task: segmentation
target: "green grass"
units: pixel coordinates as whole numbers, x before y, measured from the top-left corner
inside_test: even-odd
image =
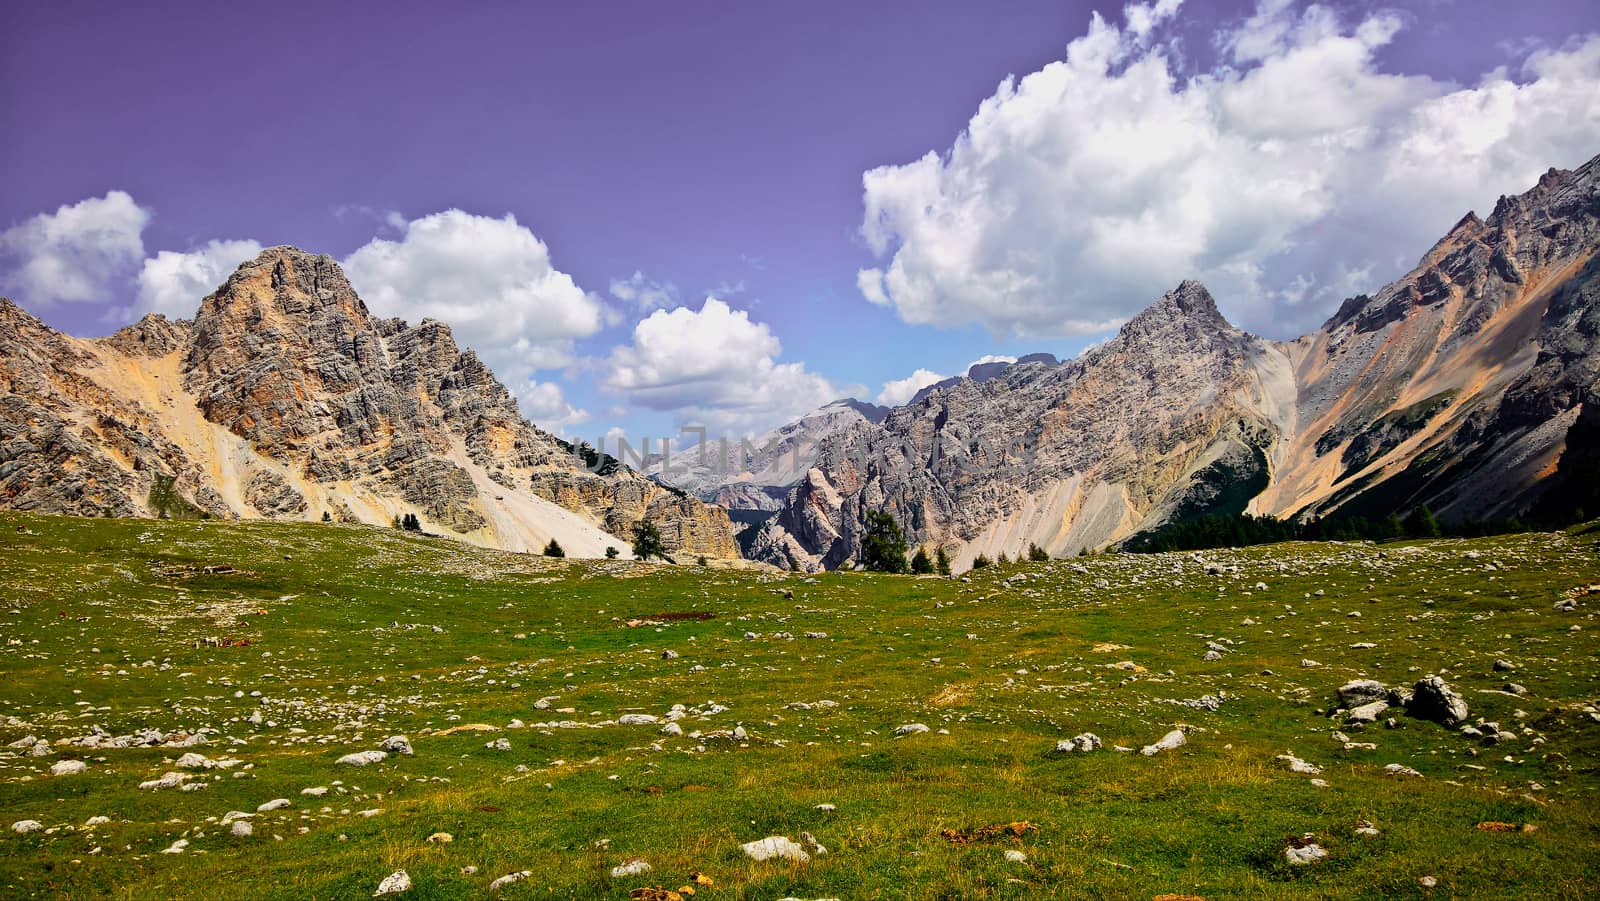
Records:
[[[644,884],[676,888],[698,870],[716,880],[696,898],[1146,898],[1173,892],[1213,898],[1422,897],[1582,898],[1600,895],[1600,633],[1592,595],[1572,613],[1552,609],[1568,590],[1600,582],[1594,532],[1387,545],[1293,544],[1191,554],[1109,556],[985,569],[965,581],[855,574],[817,576],[544,559],[476,550],[441,539],[342,525],[98,520],[0,515],[0,745],[31,734],[56,742],[90,732],[217,730],[199,753],[244,761],[197,792],[138,790],[171,768],[180,748],[88,749],[58,744],[47,758],[0,750],[0,897],[368,898],[385,875],[404,867],[417,885],[403,898],[480,898],[494,877],[530,869],[502,898],[622,898]],[[1405,685],[1440,671],[1481,717],[1528,733],[1493,748],[1419,719],[1348,734],[1378,749],[1344,751],[1327,716],[1336,686],[1359,675]],[[508,730],[511,721],[599,723],[680,704],[729,710],[681,721],[687,733],[748,729],[749,738],[664,736],[653,725]],[[808,831],[830,851],[807,865],[749,862],[739,843]],[[939,832],[1023,820],[1039,827],[1018,841],[952,847]],[[333,761],[402,732],[417,752],[358,770]],[[1331,854],[1319,864],[1291,869],[1281,857],[1287,838],[1310,832]],[[278,797],[293,808],[254,816],[255,835],[236,839],[217,820]],[[1193,727],[1186,748],[1150,758],[1111,749],[1150,744],[1179,722]],[[1050,754],[1056,740],[1095,731],[1107,749],[1068,757]],[[1287,751],[1324,767],[1324,789],[1274,759]],[[610,868],[637,854],[655,867],[647,876],[612,880]],[[627,629],[625,619],[687,611],[712,616]],[[1222,692],[1227,700],[1216,712],[1170,704]],[[84,758],[87,773],[51,778],[51,763]],[[1219,661],[1202,660],[1207,639],[1236,643]],[[1484,820],[1528,824],[1534,831],[1480,832]],[[1391,761],[1421,770],[1421,780],[1385,776]],[[894,727],[914,721],[935,731],[896,739]],[[28,817],[46,828],[18,836],[8,826]],[[1496,691],[1510,679],[1530,689],[1522,698]],[[468,723],[500,730],[435,734]],[[191,842],[183,854],[159,853],[181,837]],[[1239,569],[1208,576],[1206,562]],[[1363,818],[1382,834],[1354,833]]]

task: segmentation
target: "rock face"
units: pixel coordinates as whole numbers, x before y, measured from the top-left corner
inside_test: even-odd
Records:
[[[447,325],[429,319],[417,324],[373,318],[332,259],[278,246],[245,264],[203,302],[192,323],[152,315],[106,339],[83,340],[56,333],[7,300],[0,304],[0,507],[91,515],[195,515],[319,519],[385,524],[404,513],[415,513],[427,529],[510,550],[538,550],[553,537],[573,556],[601,556],[608,546],[626,550],[628,531],[644,517],[656,522],[670,551],[720,557],[739,556],[725,512],[656,485],[613,460],[573,447],[524,421],[512,396],[472,352],[459,349]]]
[[[1315,334],[1279,343],[1240,332],[1224,320],[1204,286],[1187,281],[1124,326],[1114,339],[1067,363],[1030,358],[931,387],[881,421],[839,431],[820,442],[813,464],[751,541],[751,557],[811,571],[857,563],[866,512],[885,509],[897,518],[911,545],[943,545],[960,567],[978,555],[1021,554],[1031,542],[1058,556],[1110,545],[1164,523],[1218,513],[1387,516],[1427,505],[1447,523],[1600,508],[1600,188],[1600,157],[1573,171],[1550,171],[1525,195],[1501,198],[1487,220],[1469,214],[1405,276],[1372,296],[1352,298]]]

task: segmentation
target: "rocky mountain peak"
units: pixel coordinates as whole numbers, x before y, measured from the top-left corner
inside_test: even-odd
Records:
[[[185,346],[191,334],[192,323],[186,320],[172,320],[160,313],[151,313],[102,340],[123,353],[134,356],[157,357],[165,356]]]
[[[1127,349],[1151,346],[1157,348],[1173,349],[1203,343],[1219,337],[1241,334],[1221,313],[1209,291],[1198,280],[1186,280],[1122,326],[1118,340]]]

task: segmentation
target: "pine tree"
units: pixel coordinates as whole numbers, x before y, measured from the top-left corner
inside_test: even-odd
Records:
[[[544,549],[544,556],[556,558],[563,558],[566,556],[564,550],[555,538],[552,538]]]
[[[912,574],[930,574],[934,572],[934,566],[924,547],[919,546],[918,550],[911,560],[910,565]]]
[[[652,523],[646,520],[642,520],[633,527],[633,539],[632,548],[635,556],[638,560],[647,561],[652,557],[659,557],[671,563],[670,558],[666,555],[664,543],[658,528]]]
[[[936,570],[939,575],[947,576],[951,575],[951,565],[949,557],[945,549],[941,546],[936,549],[935,562],[935,566]]]
[[[980,554],[972,560],[972,569],[979,569],[988,567],[993,563],[986,555]]]
[[[616,547],[612,546],[608,546],[605,551],[605,555],[606,559],[616,559],[620,553]]]
[[[1001,552],[998,557],[997,562],[998,565],[1003,566],[1008,565],[1010,561],[1007,555],[1003,552]]]
[[[893,573],[906,573],[909,567],[906,557],[906,545],[902,531],[891,514],[883,511],[869,511],[866,518],[866,532],[862,540],[862,560],[864,568],[870,571]]]
[[[1049,553],[1035,543],[1030,542],[1028,553],[1028,559],[1032,562],[1047,562],[1051,559]]]
[[[1406,533],[1412,537],[1436,538],[1441,536],[1442,530],[1438,521],[1427,505],[1422,505],[1413,510],[1405,519],[1404,524]]]

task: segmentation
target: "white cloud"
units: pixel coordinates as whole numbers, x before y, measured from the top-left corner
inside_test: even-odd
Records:
[[[108,302],[110,286],[131,274],[144,256],[142,232],[151,217],[148,210],[139,206],[125,191],[113,190],[102,196],[59,207],[55,213],[41,213],[0,233],[0,257],[6,267],[0,274],[0,289],[16,293],[17,299],[42,307],[59,302]]]
[[[609,288],[612,297],[634,306],[643,313],[653,309],[666,308],[676,305],[677,299],[677,288],[670,282],[659,282],[648,279],[637,269],[633,275],[625,279],[612,278]]]
[[[566,399],[560,385],[553,382],[542,382],[529,380],[515,393],[525,416],[536,425],[548,431],[563,435],[567,434],[570,428],[589,419],[587,411],[575,407]]]
[[[625,394],[633,404],[652,410],[673,412],[681,422],[750,434],[812,410],[838,397],[837,391],[824,377],[807,371],[803,363],[778,363],[782,345],[766,325],[713,297],[707,298],[698,311],[686,307],[656,311],[635,325],[632,343],[613,349],[603,387]]]
[[[945,376],[920,367],[907,378],[886,382],[876,397],[877,404],[895,407],[906,404],[923,388],[943,380]]]
[[[382,316],[397,316],[414,323],[429,317],[449,324],[459,344],[475,349],[522,401],[533,420],[540,388],[528,385],[533,371],[571,363],[573,339],[592,335],[601,328],[606,314],[599,299],[580,288],[570,276],[553,267],[546,245],[511,215],[497,219],[452,209],[406,222],[403,235],[398,241],[376,238],[349,256],[342,264],[353,286],[369,307]]]
[[[1379,71],[1375,57],[1401,27],[1398,17],[1380,12],[1349,24],[1325,6],[1298,10],[1287,0],[1264,0],[1250,20],[1217,36],[1228,62],[1191,78],[1180,79],[1158,37],[1176,2],[1127,8],[1121,29],[1095,14],[1086,34],[1071,42],[1064,58],[1020,79],[1008,78],[984,101],[948,152],[865,172],[863,237],[885,264],[860,271],[857,285],[868,302],[892,304],[907,322],[948,325],[979,322],[998,335],[1049,337],[1104,332],[1188,277],[1201,277],[1240,325],[1274,334],[1291,334],[1316,324],[1347,295],[1370,290],[1404,272],[1469,208],[1485,214],[1497,195],[1528,190],[1547,167],[1579,165],[1600,149],[1600,36],[1531,56],[1517,81],[1497,69],[1471,88]]]
[[[1014,356],[1006,355],[985,355],[975,360],[967,367],[991,363],[1015,363],[1018,358]]]
[[[204,298],[219,287],[241,264],[259,255],[263,248],[258,242],[251,240],[212,241],[203,246],[187,252],[161,251],[155,256],[145,259],[138,277],[137,313],[161,313],[173,318],[192,318]]]

